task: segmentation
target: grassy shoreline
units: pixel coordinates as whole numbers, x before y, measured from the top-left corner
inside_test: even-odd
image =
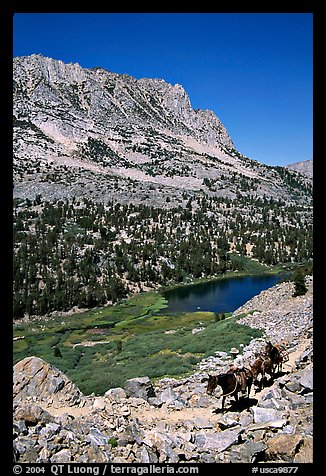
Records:
[[[251,270],[230,272],[226,275],[195,280],[187,284],[182,283],[136,294],[114,305],[94,309],[74,314],[24,323],[14,328],[14,337],[18,338],[13,342],[15,363],[25,357],[34,355],[44,359],[61,370],[86,394],[93,393],[102,394],[110,388],[123,385],[128,378],[146,376],[155,379],[167,376],[180,377],[194,371],[198,362],[218,350],[227,352],[232,346],[247,345],[253,337],[260,337],[260,331],[237,323],[237,318],[231,315],[226,319],[222,320],[213,312],[198,311],[194,312],[164,313],[168,302],[162,293],[176,288],[224,279],[258,275]],[[276,274],[285,269],[280,267],[268,268],[264,267],[259,276]],[[197,328],[202,328],[199,332],[193,333]]]

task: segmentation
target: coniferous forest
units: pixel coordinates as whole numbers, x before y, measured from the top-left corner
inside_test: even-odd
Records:
[[[302,263],[312,259],[312,220],[308,207],[290,205],[280,199],[244,197],[235,199],[201,196],[189,200],[186,207],[163,208],[153,207],[142,204],[98,203],[87,198],[53,202],[44,201],[38,196],[33,200],[14,199],[14,298],[14,319],[19,319],[26,315],[40,316],[56,311],[67,311],[76,306],[80,308],[90,308],[116,302],[132,293],[163,285],[185,282],[202,277],[214,277],[233,270],[242,271],[245,262],[240,257],[247,257],[267,266],[292,263]]]

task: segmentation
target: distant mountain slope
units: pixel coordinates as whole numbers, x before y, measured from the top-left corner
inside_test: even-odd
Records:
[[[188,96],[182,86],[169,84],[160,79],[138,79],[97,68],[89,69],[36,55],[14,58],[13,135],[14,204],[13,208],[14,262],[13,314],[15,318],[72,310],[75,306],[89,308],[115,302],[135,292],[164,285],[220,275],[228,271],[245,271],[249,261],[256,270],[257,260],[267,266],[312,260],[312,179],[286,167],[271,167],[250,159],[237,151],[227,131],[213,111],[193,110]]]
[[[294,170],[308,176],[309,177],[313,177],[313,161],[312,159],[310,160],[302,161],[291,164],[286,167],[289,169]]]
[[[112,199],[162,205],[168,203],[185,205],[189,197],[201,193],[211,196],[226,196],[232,198],[242,195],[257,197],[269,196],[276,199],[306,202],[311,198],[311,180],[283,167],[269,167],[246,157],[237,151],[226,129],[213,111],[194,110],[184,89],[179,84],[171,85],[160,79],[135,78],[110,72],[98,67],[90,69],[37,55],[14,58],[14,197],[32,198],[40,194],[50,200],[73,196],[88,196],[98,201]]]

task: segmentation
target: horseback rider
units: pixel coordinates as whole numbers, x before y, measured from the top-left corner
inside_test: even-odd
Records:
[[[243,370],[244,366],[244,363],[243,358],[241,354],[239,354],[239,350],[234,347],[232,347],[230,353],[231,355],[234,359],[232,365],[231,363],[231,368],[233,371],[242,370]]]
[[[244,363],[243,357],[239,352],[239,350],[234,347],[230,349],[230,353],[233,358],[233,362],[230,366],[229,372],[231,372],[235,374],[235,375],[238,379],[241,386],[241,389],[244,391],[246,387],[246,381],[248,369],[245,368]]]

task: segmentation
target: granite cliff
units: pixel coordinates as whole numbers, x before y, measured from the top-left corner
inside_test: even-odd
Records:
[[[171,85],[161,79],[136,78],[111,72],[98,67],[86,69],[77,64],[68,64],[38,55],[14,58],[13,122],[14,126],[14,196],[32,199],[39,194],[45,199],[56,200],[64,197],[87,196],[98,201],[114,198],[124,202],[133,201],[152,204],[165,204],[168,195],[171,203],[185,205],[182,195],[185,191],[190,197],[202,192],[210,196],[227,196],[233,199],[239,195],[258,197],[268,196],[305,203],[311,199],[311,179],[294,171],[281,167],[269,167],[242,155],[236,148],[227,130],[212,110],[193,110],[188,94],[180,84]]]

